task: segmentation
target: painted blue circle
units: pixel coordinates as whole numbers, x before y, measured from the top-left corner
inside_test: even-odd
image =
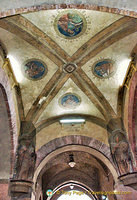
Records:
[[[30,61],[29,61],[25,64],[24,69],[25,74],[27,77],[27,78],[35,80],[41,79],[45,74],[47,71],[47,66],[45,65],[41,62],[37,60],[32,60]]]
[[[112,74],[114,73],[114,68],[113,63],[109,60],[104,60],[102,61],[101,61],[95,64],[93,71],[95,75],[96,75],[101,78],[107,78]]]
[[[60,33],[64,35],[64,36],[71,37],[77,36],[82,30],[83,28],[83,20],[81,16],[79,14],[75,13],[73,13],[69,12],[65,14],[60,17],[57,23],[57,27]]]
[[[72,94],[66,94],[65,96],[61,98],[61,105],[65,108],[70,108],[71,109],[76,107],[80,104],[80,100],[76,95]]]

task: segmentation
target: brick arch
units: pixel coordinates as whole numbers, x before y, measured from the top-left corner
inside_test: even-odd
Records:
[[[129,95],[128,110],[128,126],[129,140],[133,151],[136,156],[137,156],[137,148],[136,144],[137,136],[136,137],[137,131],[136,129],[137,125],[137,72],[136,72],[133,77],[131,81],[131,83],[129,91]]]
[[[2,163],[6,162],[7,164],[6,168],[10,167],[10,175],[12,172],[13,166],[14,150],[13,135],[13,131],[11,119],[11,115],[8,100],[7,95],[5,90],[2,84],[0,82],[0,123],[1,121],[0,126],[1,144],[1,149],[0,153],[2,153],[2,155],[6,153],[7,156],[1,156],[2,161],[4,158],[4,162],[0,162]],[[8,160],[7,160],[10,155],[10,159],[8,163]],[[8,148],[9,146],[9,150]],[[4,151],[6,152],[3,152]],[[2,168],[2,165],[1,166]],[[9,165],[11,166],[8,166]]]
[[[5,91],[6,96],[10,112],[11,126],[13,133],[13,150],[15,154],[17,143],[17,121],[16,117],[17,119],[16,113],[14,100],[13,95],[13,91],[12,93],[13,89],[11,87],[7,74],[5,73],[1,66],[0,67],[0,83],[3,89],[3,91]]]
[[[5,10],[0,12],[0,18],[1,18],[14,15],[26,13],[30,12],[34,12],[42,10],[46,10],[61,9],[82,9],[93,10],[97,11],[106,12],[110,13],[123,15],[133,17],[137,17],[136,11],[132,10],[129,5],[129,7],[124,9],[123,7],[113,7],[116,2],[115,3],[113,2],[111,6],[110,4],[108,8],[108,4],[106,5],[99,5],[99,3],[93,4],[89,3],[89,1],[87,0],[85,0],[84,3],[79,3],[79,1],[76,1],[76,3],[64,3],[60,4],[60,3],[56,1],[56,2],[49,4],[49,3],[34,5],[33,3],[29,6],[25,5],[21,7],[18,7],[18,9],[15,5],[14,8]]]
[[[118,174],[114,166],[114,163],[113,163],[110,151],[110,149],[106,144],[102,143],[102,142],[90,137],[78,135],[68,135],[70,136],[59,137],[61,138],[56,138],[53,140],[42,146],[37,152],[37,158],[35,171],[33,180],[35,185],[37,181],[38,176],[41,174],[42,170],[46,164],[49,160],[63,152],[70,151],[80,151],[87,152],[92,155],[96,157],[102,161],[108,168],[112,174],[114,178],[115,181],[117,181]]]
[[[57,138],[49,142],[40,148],[37,152],[37,155],[36,168],[46,156],[55,150],[62,147],[69,145],[81,145],[90,147],[95,149],[100,152],[112,162],[113,162],[112,159],[110,151],[110,148],[105,144],[100,141],[90,137],[78,135],[68,135],[70,136],[66,136],[59,138]]]

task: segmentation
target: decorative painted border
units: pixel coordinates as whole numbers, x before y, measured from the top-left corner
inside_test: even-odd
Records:
[[[38,81],[44,78],[48,72],[48,68],[46,64],[42,61],[40,59],[34,58],[32,58],[27,60],[22,64],[21,69],[21,70],[23,74],[28,80],[37,81]],[[24,67],[28,62],[32,62],[30,61],[36,61],[40,62],[44,65],[45,69],[45,74],[44,72],[43,76],[39,77],[41,78],[34,79],[29,77],[25,74]]]
[[[105,58],[107,59],[102,59],[98,60],[93,64],[91,68],[92,68],[92,72],[94,75],[95,76],[98,78],[103,79],[107,79],[111,77],[115,74],[117,69],[116,68],[115,62],[112,60],[108,58],[109,59]],[[113,64],[115,71],[114,69],[114,73],[113,71],[112,74],[107,77],[103,77],[99,76],[94,72],[94,68],[97,63],[101,62],[102,61],[109,61]]]
[[[63,12],[59,13],[55,19],[54,24],[54,28],[56,32],[59,36],[69,40],[72,40],[81,36],[85,31],[87,27],[87,23],[85,18],[84,15],[79,12],[75,10],[64,10],[66,11],[61,11]],[[63,16],[65,14],[69,13],[69,12],[77,14],[82,18],[83,22],[83,27],[81,32],[77,35],[72,37],[68,37],[60,33],[57,26],[57,23],[61,16]]]

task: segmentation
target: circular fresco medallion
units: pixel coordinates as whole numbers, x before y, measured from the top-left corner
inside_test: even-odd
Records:
[[[55,21],[55,28],[59,34],[66,37],[67,38],[71,38],[76,37],[81,35],[81,34],[85,29],[85,27],[86,23],[84,18],[81,14],[74,11],[69,11],[65,12],[64,14],[64,12],[60,15],[59,15]]]
[[[24,73],[27,78],[33,80],[38,80],[44,77],[44,76],[47,72],[47,67],[44,63],[39,60],[31,60],[27,61],[24,65]]]
[[[106,59],[104,60],[103,60],[96,62],[93,66],[93,71],[94,75],[95,75],[100,78],[108,78],[113,75],[115,71],[114,66],[114,62],[112,60]]]
[[[81,101],[79,97],[74,94],[69,93],[64,95],[60,98],[59,103],[63,108],[69,109],[73,109],[80,105]]]

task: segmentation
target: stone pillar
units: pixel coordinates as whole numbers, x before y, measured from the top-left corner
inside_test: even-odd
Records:
[[[34,172],[36,159],[35,148],[35,140],[36,130],[32,122],[27,121],[23,121],[22,123],[21,121],[20,135],[18,141],[18,145],[16,153],[16,157],[15,161],[14,170],[13,176],[10,181],[9,191],[10,197],[11,195],[11,200],[30,200],[32,191],[33,181],[32,183]]]
[[[115,119],[111,119],[107,126],[109,142],[112,158],[115,165],[117,169],[119,176],[119,181],[125,186],[129,186],[136,190],[137,190],[137,172],[134,170],[136,169],[135,162],[133,155],[131,151],[130,145],[128,142],[127,136],[122,119],[121,118],[117,118]]]

